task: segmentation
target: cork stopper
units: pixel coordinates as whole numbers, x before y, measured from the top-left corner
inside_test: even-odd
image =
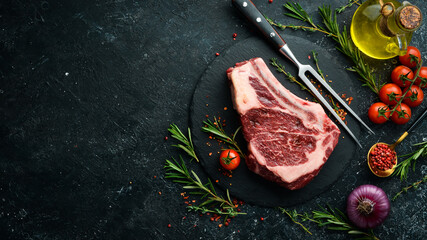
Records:
[[[410,6],[406,6],[400,11],[398,19],[402,27],[408,30],[412,30],[418,28],[421,24],[422,20],[422,16],[421,12],[419,8],[413,5],[408,5]]]

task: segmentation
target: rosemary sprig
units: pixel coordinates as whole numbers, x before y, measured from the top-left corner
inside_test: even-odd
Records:
[[[281,211],[289,216],[293,222],[299,225],[307,232],[311,234],[306,227],[302,225],[301,221],[309,221],[315,223],[320,227],[327,227],[327,229],[332,230],[345,231],[351,235],[356,235],[363,236],[358,239],[366,239],[379,240],[375,236],[372,230],[370,232],[366,232],[357,228],[350,223],[348,219],[343,212],[336,208],[334,209],[328,205],[328,207],[326,208],[321,207],[321,210],[315,210],[310,213],[312,214],[306,213],[301,214],[296,212],[296,210],[290,211],[283,208],[279,208]]]
[[[368,233],[361,230],[349,223],[349,221],[343,212],[336,208],[334,209],[328,205],[328,209],[322,208],[322,211],[313,211],[313,219],[319,222],[318,225],[322,227],[325,226],[330,230],[341,230],[346,232],[351,235],[362,235],[364,239],[373,239],[377,240],[378,239],[374,234],[372,230]]]
[[[407,158],[402,161],[400,161],[395,168],[395,170],[392,175],[399,175],[401,180],[407,179],[408,172],[410,171],[410,168],[411,164],[414,172],[415,170],[415,165],[417,160],[421,157],[426,157],[427,155],[427,141],[419,143],[412,145],[414,146],[418,146],[419,148],[415,151],[411,153],[400,156],[398,157],[403,158]]]
[[[284,15],[309,23],[313,28],[317,28],[322,29],[322,28],[318,26],[314,23],[312,19],[307,12],[303,9],[299,3],[292,3],[288,2],[284,5],[282,5],[292,13],[284,13]]]
[[[179,141],[185,145],[179,144],[173,145],[171,146],[177,147],[183,150],[198,162],[199,162],[199,159],[198,159],[194,149],[194,146],[192,141],[190,128],[188,128],[188,138],[183,134],[176,124],[170,124],[170,126],[167,130],[172,134],[171,136]]]
[[[228,136],[223,128],[223,127],[220,121],[215,117],[214,118],[214,122],[208,119],[208,120],[202,122],[206,125],[202,127],[202,131],[212,134],[218,139],[225,142],[230,145],[230,148],[236,150],[242,158],[246,158],[245,154],[242,151],[238,145],[237,141],[235,139],[241,127],[237,128],[232,137]]]
[[[214,212],[221,215],[225,215],[227,219],[227,217],[233,217],[242,214],[247,214],[242,212],[238,212],[236,207],[233,203],[230,197],[228,189],[226,192],[228,198],[224,198],[218,195],[210,179],[208,177],[208,182],[204,184],[202,182],[198,176],[194,171],[189,171],[184,162],[180,155],[180,163],[172,157],[173,161],[167,160],[164,167],[166,170],[166,178],[170,178],[173,179],[173,182],[184,184],[183,189],[191,190],[190,194],[197,195],[201,195],[201,199],[206,199],[202,203],[197,206],[189,206],[189,210],[201,211],[202,213],[209,212]],[[213,211],[207,207],[214,207],[217,206]]]
[[[330,7],[328,6],[319,7],[318,9],[323,21],[325,28],[314,23],[312,19],[298,3],[287,3],[283,6],[292,13],[284,13],[286,15],[308,23],[314,30],[322,32],[331,37],[338,43],[337,49],[350,58],[353,62],[356,65],[347,69],[347,70],[355,72],[361,76],[361,80],[364,84],[362,85],[369,87],[374,93],[378,94],[381,84],[367,64],[361,53],[354,45],[347,33],[346,27],[344,25],[342,33],[340,30],[335,11],[331,11]],[[292,29],[300,29],[302,28],[295,27]]]
[[[420,181],[415,182],[410,185],[406,187],[402,188],[402,190],[395,195],[392,199],[392,201],[396,200],[402,193],[406,193],[408,190],[412,188],[417,189],[421,183],[427,182],[427,175],[426,175],[422,178],[424,179],[418,180]]]
[[[318,25],[315,24],[312,19],[305,10],[301,7],[299,3],[289,3],[289,2],[284,5],[284,9],[285,8],[291,12],[292,13],[284,13],[284,15],[295,18],[304,22],[310,23],[311,27],[298,26],[290,25],[283,25],[278,23],[276,23],[282,27],[279,27],[283,30],[287,27],[289,27],[295,30],[300,29],[304,29],[312,31],[318,31],[323,33],[329,36],[338,37],[332,33],[327,31],[322,27]],[[271,20],[271,22],[273,22],[274,23],[275,22]]]
[[[324,24],[329,31],[337,36],[334,40],[339,44],[338,50],[345,54],[346,56],[350,57],[353,62],[356,65],[347,69],[353,71],[357,73],[362,77],[363,85],[369,87],[374,93],[378,94],[381,87],[379,81],[372,73],[372,71],[365,61],[360,51],[354,44],[351,39],[348,35],[347,30],[345,25],[342,30],[344,31],[340,32],[339,27],[337,20],[336,13],[331,11],[330,6],[324,6],[318,8]]]

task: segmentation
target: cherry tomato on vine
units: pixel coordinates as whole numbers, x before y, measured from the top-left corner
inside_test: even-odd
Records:
[[[405,55],[401,56],[399,56],[399,59],[402,64],[408,67],[412,68],[416,67],[417,63],[417,62],[412,59],[411,55],[418,58],[419,61],[421,58],[421,54],[419,50],[416,47],[412,46],[408,46],[407,48],[407,52]]]
[[[238,153],[235,150],[231,149],[225,149],[227,150],[223,150],[220,155],[220,163],[222,167],[228,170],[233,170],[237,168],[239,166],[240,162],[240,157]]]
[[[398,66],[392,71],[391,78],[393,82],[401,87],[406,87],[410,85],[412,81],[404,79],[404,75],[405,76],[410,79],[413,79],[414,75],[413,71],[409,68],[405,66],[401,65],[399,66]]]
[[[385,84],[380,90],[379,93],[379,97],[382,102],[388,105],[395,105],[400,99],[402,94],[402,90],[401,89],[397,84],[393,83],[387,83],[389,84]]]
[[[424,93],[423,92],[419,86],[413,85],[409,91],[407,93],[403,101],[406,104],[410,107],[415,107],[419,105],[423,102],[424,97]],[[404,89],[403,92],[405,92],[407,91],[409,87],[408,87]]]
[[[426,88],[427,86],[427,67],[423,66],[423,68],[422,66],[419,73],[419,77],[416,79],[414,84],[420,86],[422,88]]]
[[[378,124],[382,124],[388,121],[390,114],[388,106],[382,102],[378,102],[371,105],[368,111],[368,118],[374,123]]]
[[[411,108],[407,105],[405,103],[401,103],[401,105],[398,105],[395,112],[393,112],[393,113],[390,118],[391,118],[392,121],[397,124],[404,124],[408,122],[410,120],[411,116]]]

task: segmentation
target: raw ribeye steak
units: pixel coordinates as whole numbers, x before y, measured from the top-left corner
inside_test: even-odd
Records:
[[[239,63],[234,67],[228,69],[227,74],[229,79],[234,107],[240,116],[244,138],[248,144],[248,156],[245,162],[250,170],[273,182],[292,190],[302,188],[307,184],[317,175],[337,144],[340,133],[339,129],[327,116],[320,104],[307,101],[296,96],[284,87],[274,76],[261,58],[255,58]]]

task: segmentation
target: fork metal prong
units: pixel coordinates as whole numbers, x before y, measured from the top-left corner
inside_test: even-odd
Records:
[[[329,104],[316,88],[310,81],[305,74],[307,72],[303,69],[303,65],[300,69],[298,74],[299,76],[310,90],[311,90],[316,97],[322,104],[322,105],[328,109],[328,110],[336,119],[341,125],[356,142],[362,149],[362,145],[356,137],[352,132],[342,120],[332,107]]]
[[[361,123],[370,133],[375,134],[365,123],[364,121],[359,118],[359,117],[348,105],[332,88],[317,72],[311,66],[307,65],[303,65],[303,66],[307,66],[309,67],[308,70],[318,81],[337,101]]]
[[[290,49],[286,43],[284,46],[280,48],[280,52],[294,63],[298,68],[298,74],[305,84],[313,93],[322,104],[336,119],[355,141],[360,147],[362,147],[360,142],[338,115],[335,111],[329,104],[305,75],[307,71],[311,73],[316,79],[318,79],[321,84],[325,86],[325,83],[320,75],[314,70],[312,66],[308,65],[304,65],[299,62]],[[334,98],[343,100],[335,93]],[[354,112],[350,111],[353,115],[358,116]],[[333,92],[332,88],[328,87]]]

